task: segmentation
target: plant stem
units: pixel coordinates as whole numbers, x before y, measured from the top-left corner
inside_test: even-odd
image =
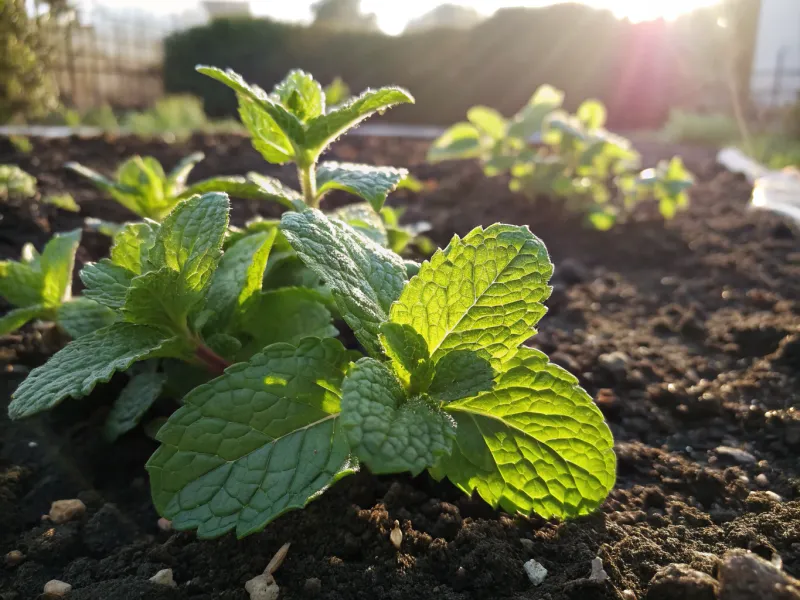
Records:
[[[209,348],[201,343],[196,346],[195,351],[195,356],[212,374],[219,375],[223,374],[225,369],[232,364]]]
[[[316,180],[315,165],[313,162],[306,166],[298,165],[298,175],[304,200],[309,207],[318,208],[318,202],[316,186]]]

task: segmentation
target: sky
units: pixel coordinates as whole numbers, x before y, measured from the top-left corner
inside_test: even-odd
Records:
[[[427,12],[439,5],[448,2],[472,7],[482,14],[489,15],[502,7],[521,6],[535,7],[553,3],[559,0],[361,0],[362,12],[377,14],[378,25],[388,34],[399,34],[410,20]],[[721,0],[578,0],[590,6],[611,10],[615,15],[637,21],[661,18],[672,19],[695,8],[716,4]],[[250,0],[252,14],[286,21],[309,22],[312,16],[311,7],[315,0]],[[199,0],[94,0],[98,4],[115,8],[136,7],[161,14],[179,12],[196,8]]]

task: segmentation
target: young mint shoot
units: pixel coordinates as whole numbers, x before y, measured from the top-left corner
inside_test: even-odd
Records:
[[[97,187],[108,194],[116,201],[140,217],[160,221],[173,209],[180,200],[211,191],[227,193],[243,199],[279,201],[290,204],[292,193],[275,180],[263,181],[256,173],[245,176],[224,176],[207,179],[187,186],[187,180],[195,165],[204,158],[203,152],[196,152],[182,159],[168,174],[154,157],[134,156],[120,165],[116,174],[116,180],[111,180],[85,166],[72,162],[64,165],[69,169],[88,179]]]
[[[105,307],[85,298],[73,298],[71,293],[74,262],[81,235],[80,229],[65,233],[56,234],[45,246],[40,255],[31,243],[24,245],[20,261],[0,261],[0,295],[14,307],[0,319],[0,335],[12,332],[31,320],[38,319],[56,322],[61,329],[74,338],[78,337],[109,324],[115,319],[113,313]]]
[[[362,463],[377,473],[429,471],[436,478],[447,478],[467,493],[478,492],[489,504],[513,512],[565,518],[588,513],[603,501],[615,480],[615,459],[611,434],[598,409],[572,376],[537,351],[521,346],[544,313],[552,267],[543,244],[524,227],[498,225],[476,230],[439,251],[410,278],[400,258],[342,222],[313,209],[285,213],[279,227],[302,261],[328,284],[339,312],[355,333],[367,356],[346,350],[336,339],[311,337],[292,343],[273,343],[247,361],[228,368],[223,376],[193,390],[157,434],[162,445],[148,462],[155,506],[178,529],[196,529],[199,537],[215,537],[232,530],[240,537],[260,530],[287,510],[302,507]]]
[[[509,120],[490,107],[477,106],[468,110],[466,122],[456,123],[434,142],[428,152],[428,161],[480,159],[487,177],[509,172],[511,176],[509,187],[534,199],[541,194],[563,198],[568,210],[583,214],[594,228],[605,230],[626,219],[640,202],[652,199],[657,201],[659,210],[664,219],[670,219],[680,210],[688,206],[688,191],[693,179],[677,157],[655,169],[638,170],[639,156],[628,140],[605,130],[606,109],[598,100],[588,100],[581,104],[574,116],[561,109],[564,97],[562,92],[546,85],[536,91],[526,106]],[[535,146],[530,145],[536,135]]]

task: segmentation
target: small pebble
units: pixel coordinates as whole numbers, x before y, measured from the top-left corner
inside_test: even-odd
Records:
[[[395,521],[394,526],[390,534],[390,540],[394,547],[398,550],[400,550],[402,544],[403,536],[400,526],[399,521]]]
[[[279,587],[271,574],[265,573],[248,580],[245,584],[245,589],[248,593],[251,600],[277,600],[279,593]]]
[[[750,453],[741,449],[727,446],[719,446],[713,451],[720,457],[725,457],[741,464],[755,464],[757,461],[755,457]]]
[[[603,567],[603,562],[599,557],[595,557],[591,562],[591,573],[589,577],[589,581],[596,583],[601,583],[605,582],[609,578]]]
[[[527,538],[520,538],[520,542],[524,549],[529,553],[534,551],[534,542],[531,540]]]
[[[531,559],[523,564],[523,567],[529,579],[534,586],[540,585],[544,580],[548,574],[547,569],[535,560]]]
[[[159,529],[164,532],[168,532],[172,530],[172,526],[171,521],[163,517],[158,519],[157,525]]]
[[[634,592],[630,589],[626,589],[622,591],[622,598],[625,600],[636,600],[636,596]]]
[[[5,555],[5,564],[9,567],[15,567],[25,560],[25,555],[21,551],[17,550],[12,550]]]
[[[86,505],[80,499],[70,499],[68,500],[58,500],[53,502],[48,516],[51,521],[57,524],[62,524],[81,517],[86,513]]]
[[[160,585],[171,587],[178,587],[174,580],[173,573],[172,569],[163,569],[159,571],[148,580],[151,582]]]
[[[762,487],[765,487],[769,485],[769,481],[767,476],[763,473],[756,476],[755,480],[758,485]]]
[[[72,586],[68,583],[55,579],[47,582],[44,586],[43,591],[46,596],[55,597],[61,597],[66,595],[72,590]]]

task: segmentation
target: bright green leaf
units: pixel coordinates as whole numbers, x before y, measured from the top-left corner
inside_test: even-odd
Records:
[[[575,378],[563,369],[548,362],[546,356],[536,350],[521,348],[518,354],[506,364],[492,391],[471,398],[450,403],[445,408],[457,420],[457,438],[451,454],[440,462],[432,472],[437,478],[444,475],[468,495],[475,490],[491,505],[510,512],[536,513],[543,517],[569,518],[590,513],[605,499],[615,482],[616,466],[612,436],[602,416],[589,395],[579,387]]]
[[[385,353],[391,360],[391,364],[395,374],[410,394],[425,392],[430,385],[434,373],[425,339],[410,326],[387,322],[380,327],[380,340]]]
[[[143,269],[147,264],[147,259],[150,248],[154,245],[158,224],[150,222],[141,222],[137,223],[128,223],[114,236],[110,256],[113,263],[135,274],[141,274]]]
[[[391,311],[391,322],[410,325],[425,338],[433,361],[437,362],[443,355],[454,350],[472,350],[495,366],[514,353],[519,345],[535,333],[534,326],[546,311],[542,302],[549,296],[551,289],[547,284],[552,272],[552,267],[544,244],[525,227],[495,224],[486,229],[476,228],[462,240],[455,236],[446,249],[437,251],[429,261],[423,264],[418,275],[411,279]]]
[[[469,123],[461,122],[453,125],[434,142],[427,152],[427,160],[431,162],[437,162],[446,160],[476,158],[481,156],[484,150],[480,133],[476,127]]]
[[[386,365],[372,358],[362,358],[350,368],[342,386],[342,405],[341,424],[347,435],[347,440],[357,457],[369,466],[372,472],[379,474],[409,471],[414,475],[433,465],[442,457],[450,453],[456,433],[453,419],[422,395],[408,399],[400,383]]]
[[[505,118],[496,110],[485,106],[474,106],[468,110],[467,117],[470,122],[484,134],[494,139],[502,139],[506,133],[507,123]]]
[[[116,371],[124,371],[137,361],[153,357],[172,355],[180,352],[173,337],[168,339],[163,332],[154,328],[128,323],[117,323],[76,339],[54,355],[43,365],[33,370],[14,393],[8,411],[11,419],[20,419],[52,408],[68,397],[81,397],[89,394],[97,383],[108,381]]]
[[[59,209],[75,213],[80,212],[80,208],[72,195],[68,193],[62,194],[53,194],[45,196],[42,200],[43,203],[49,205],[54,206]]]
[[[205,309],[212,311],[213,315],[206,325],[212,329],[224,330],[237,310],[241,309],[252,296],[261,290],[263,275],[277,230],[273,228],[272,232],[262,232],[245,237],[233,245],[225,252],[213,277],[206,296]]]
[[[292,70],[280,83],[275,86],[273,93],[278,96],[282,104],[292,112],[300,121],[306,121],[325,112],[325,97],[321,85],[309,74],[301,70]]]
[[[156,235],[155,243],[148,256],[149,262],[157,268],[163,266],[180,274],[180,279],[186,290],[196,292],[201,290],[208,284],[221,256],[222,243],[228,224],[230,204],[227,195],[219,193],[209,193],[180,202],[163,222]]]
[[[599,129],[605,125],[606,119],[606,110],[603,104],[597,100],[591,99],[583,102],[579,107],[576,114],[578,119],[583,123],[586,128],[590,130]]]
[[[368,165],[332,162],[323,162],[318,166],[316,179],[318,198],[333,189],[339,189],[358,196],[368,201],[375,211],[380,211],[388,195],[408,173],[406,169],[390,167],[380,167]]]
[[[330,288],[343,318],[353,330],[357,338],[371,354],[380,354],[381,348],[378,338],[380,324],[388,320],[389,308],[399,296],[406,282],[406,272],[402,259],[394,253],[379,246],[340,221],[329,219],[319,211],[309,210],[302,213],[284,213],[281,222],[281,230],[304,263],[316,273]]]
[[[81,239],[81,230],[77,229],[70,232],[57,234],[48,241],[39,259],[39,265],[42,275],[42,282],[41,301],[47,307],[56,307],[71,296],[71,287],[75,255]]]
[[[308,122],[304,145],[305,150],[314,158],[320,155],[327,146],[346,131],[350,129],[376,112],[381,112],[393,106],[403,103],[413,103],[415,99],[406,91],[397,87],[386,87],[375,90],[368,89],[358,96],[351,99],[327,113],[316,117]]]
[[[303,507],[336,481],[355,470],[348,445],[339,425],[340,400],[339,391],[344,373],[349,361],[349,354],[338,341],[309,338],[296,345],[274,344],[247,362],[228,368],[225,375],[195,389],[184,398],[184,405],[170,417],[157,436],[162,445],[147,463],[155,507],[177,530],[196,529],[199,538],[213,538],[232,530],[240,537],[256,532],[287,511]]]

